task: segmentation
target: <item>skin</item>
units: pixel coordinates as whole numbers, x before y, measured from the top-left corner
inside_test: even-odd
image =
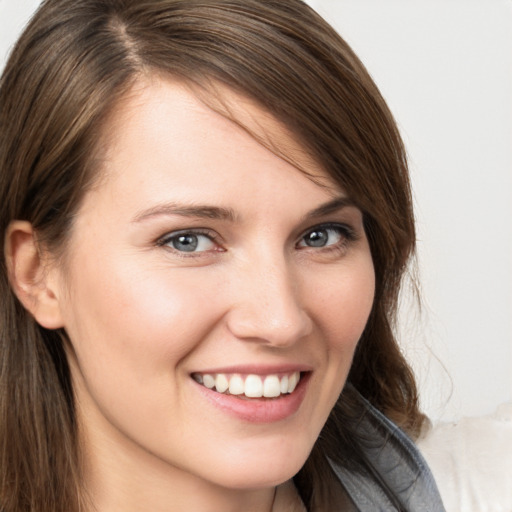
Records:
[[[168,80],[155,78],[138,84],[110,120],[105,133],[112,134],[97,186],[86,194],[71,234],[64,265],[51,267],[45,274],[55,308],[50,326],[63,325],[71,339],[68,351],[84,446],[86,483],[97,511],[270,511],[276,486],[289,480],[304,463],[345,382],[357,343],[371,310],[374,293],[374,270],[360,210],[349,204],[325,214],[310,213],[344,194],[308,156],[283,126],[246,99],[226,89],[218,89],[242,122],[261,138],[269,140],[301,167],[317,177],[314,181],[262,145],[240,127],[207,107],[187,87]],[[280,421],[254,422],[230,414],[206,398],[191,373],[239,365],[266,367],[298,366],[309,369],[304,397],[296,411]],[[198,252],[177,250],[168,234],[200,229]],[[199,204],[231,211],[231,217],[205,217],[185,209]],[[325,246],[308,246],[315,227],[326,237]]]

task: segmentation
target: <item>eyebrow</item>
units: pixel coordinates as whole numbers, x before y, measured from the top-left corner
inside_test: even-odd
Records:
[[[325,216],[339,211],[345,208],[350,207],[356,207],[355,203],[349,198],[345,196],[341,196],[335,198],[327,203],[323,204],[309,212],[304,216],[304,220]]]
[[[221,207],[205,205],[187,205],[171,203],[164,203],[166,204],[157,205],[141,212],[140,212],[134,217],[133,222],[138,223],[157,216],[168,216],[175,215],[187,217],[193,217],[209,219],[235,221],[237,217],[233,209]]]
[[[137,223],[142,222],[153,217],[178,215],[178,216],[220,220],[226,220],[234,223],[238,217],[234,210],[230,208],[206,205],[188,205],[172,203],[166,203],[151,207],[136,214],[132,222]],[[353,201],[343,195],[323,204],[304,215],[304,220],[325,216],[333,213],[350,206],[355,206]]]

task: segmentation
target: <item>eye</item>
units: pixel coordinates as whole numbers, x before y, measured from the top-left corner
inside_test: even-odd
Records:
[[[298,243],[298,247],[318,248],[322,248],[339,245],[348,240],[353,238],[352,232],[348,227],[341,225],[323,225],[314,227],[304,234]]]
[[[183,253],[197,253],[215,250],[217,246],[211,235],[205,233],[190,231],[181,231],[167,235],[158,242],[158,245],[169,247],[174,250]]]

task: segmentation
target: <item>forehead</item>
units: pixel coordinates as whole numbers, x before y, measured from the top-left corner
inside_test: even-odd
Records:
[[[129,147],[135,149],[129,138],[142,139],[145,134],[152,133],[154,145],[163,148],[170,148],[178,154],[186,151],[182,140],[178,140],[172,129],[180,131],[184,138],[192,139],[204,145],[216,146],[223,136],[232,140],[231,151],[237,153],[236,143],[240,144],[245,137],[242,147],[249,139],[307,176],[318,185],[330,189],[336,189],[339,195],[339,188],[312,156],[298,138],[285,124],[260,106],[252,99],[218,83],[210,83],[208,89],[156,75],[137,82],[116,107],[103,127],[104,139],[103,152],[105,164],[102,169],[107,175],[110,169],[108,163],[119,156],[122,150],[129,159]],[[238,129],[237,142],[232,138]]]
[[[104,127],[104,152],[96,185],[85,196],[79,212],[84,214],[79,224],[102,217],[124,222],[144,211],[170,204],[205,205],[232,210],[238,219],[261,218],[270,212],[280,219],[294,221],[306,212],[345,194],[327,176],[318,163],[313,160],[284,124],[260,108],[252,101],[226,88],[218,88],[215,93],[206,96],[186,85],[168,80],[156,78],[137,84],[117,107]]]

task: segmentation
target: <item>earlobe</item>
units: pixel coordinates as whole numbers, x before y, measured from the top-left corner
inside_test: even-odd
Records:
[[[47,262],[41,253],[36,241],[34,229],[30,223],[25,221],[12,221],[6,232],[5,253],[9,280],[13,289],[19,300],[41,326],[50,329],[55,329],[63,327],[63,323],[56,285],[52,270],[47,267]]]

